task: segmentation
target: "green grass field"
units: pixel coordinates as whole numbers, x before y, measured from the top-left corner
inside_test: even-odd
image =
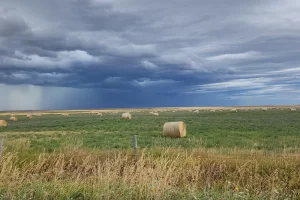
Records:
[[[123,149],[132,148],[132,136],[137,135],[140,148],[180,147],[187,148],[243,148],[250,149],[254,148],[275,151],[283,151],[283,149],[296,150],[300,147],[300,112],[280,111],[275,110],[266,112],[262,111],[243,111],[235,113],[227,111],[213,113],[209,112],[194,113],[188,112],[164,112],[158,117],[149,115],[148,112],[134,113],[131,121],[121,120],[120,114],[116,115],[106,114],[103,116],[99,116],[91,114],[75,114],[68,117],[57,115],[45,115],[41,117],[33,117],[33,119],[27,119],[24,117],[18,117],[18,122],[9,122],[9,126],[5,128],[0,128],[0,134],[4,136],[6,140],[10,141],[18,138],[25,138],[30,140],[32,148],[39,150],[44,148],[49,152],[61,147],[61,145],[75,139],[82,142],[82,147],[102,149]],[[184,121],[187,125],[187,137],[180,139],[172,139],[162,137],[162,128],[164,123],[170,121]],[[5,115],[4,119],[10,118]]]
[[[286,199],[300,199],[300,112],[273,109],[267,111],[257,110],[233,112],[228,111],[216,112],[201,111],[197,113],[191,112],[162,112],[159,117],[150,115],[146,112],[132,113],[133,119],[129,121],[120,118],[121,113],[116,115],[106,114],[99,116],[92,114],[72,114],[68,117],[57,115],[34,116],[30,119],[17,115],[18,121],[14,122],[8,121],[8,127],[0,127],[0,135],[4,137],[3,153],[0,162],[0,199]],[[187,136],[183,138],[166,138],[162,136],[162,128],[164,123],[170,121],[184,121],[187,126]],[[134,164],[132,136],[137,134],[140,160]],[[156,178],[158,189],[148,188]],[[9,115],[0,117],[7,120]],[[231,188],[238,187],[237,192]]]

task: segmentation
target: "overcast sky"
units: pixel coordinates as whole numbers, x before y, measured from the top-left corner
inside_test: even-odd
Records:
[[[225,105],[297,104],[300,100],[300,0],[294,0],[140,0],[0,0],[0,110],[17,109],[65,109],[119,107],[191,106]]]

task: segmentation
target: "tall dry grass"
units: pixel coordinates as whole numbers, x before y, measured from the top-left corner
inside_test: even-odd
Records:
[[[195,149],[191,150],[175,149],[146,149],[140,150],[140,156],[138,162],[134,162],[134,153],[130,150],[108,150],[104,151],[83,149],[79,148],[80,142],[73,141],[77,146],[73,149],[70,145],[58,152],[48,153],[40,153],[30,157],[24,157],[24,151],[32,154],[26,140],[22,146],[22,141],[18,141],[22,153],[17,151],[13,153],[5,151],[0,160],[0,199],[81,199],[199,199],[203,198],[248,199],[295,199],[300,198],[300,154],[280,154],[266,153],[262,151],[230,150],[219,150]]]

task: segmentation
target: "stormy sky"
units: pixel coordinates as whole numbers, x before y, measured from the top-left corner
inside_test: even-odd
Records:
[[[300,0],[294,0],[175,0],[38,0],[0,0],[0,110],[21,109],[75,109],[121,107],[191,106],[256,105],[294,104],[300,103]]]

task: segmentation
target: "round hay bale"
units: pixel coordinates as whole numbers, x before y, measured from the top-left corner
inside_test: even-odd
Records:
[[[128,112],[122,114],[122,118],[125,119],[131,120],[132,117],[130,113]]]
[[[6,127],[7,126],[7,122],[4,120],[0,120],[0,127]]]
[[[33,118],[32,117],[32,115],[29,115],[29,114],[25,116],[29,119]]]
[[[11,121],[17,121],[17,118],[14,116],[13,116],[9,118]]]
[[[104,114],[100,113],[97,113],[98,116],[102,116]]]
[[[69,116],[69,114],[65,113],[63,113],[62,116]]]
[[[159,116],[159,113],[155,112],[153,112],[152,115],[157,116]]]
[[[289,109],[292,111],[296,111],[296,108],[293,107]]]
[[[163,129],[163,135],[167,137],[181,138],[186,136],[186,124],[184,122],[180,121],[178,122],[168,122],[164,124]]]

